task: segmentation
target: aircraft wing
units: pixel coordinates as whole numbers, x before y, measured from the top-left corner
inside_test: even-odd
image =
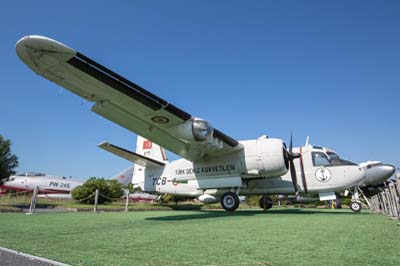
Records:
[[[94,61],[86,56],[63,44],[45,37],[37,36],[27,36],[18,41],[16,47],[17,53],[21,60],[37,73],[93,103],[92,111],[135,133],[140,135],[191,161],[219,157],[243,149],[243,145],[236,140],[209,125],[207,121],[196,118],[172,104]]]
[[[125,149],[109,143],[107,142],[102,142],[97,146],[107,151],[125,159],[144,167],[161,167],[165,165],[165,163],[144,156],[127,150]]]

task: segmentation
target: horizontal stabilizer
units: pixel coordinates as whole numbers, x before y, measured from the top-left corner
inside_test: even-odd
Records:
[[[160,167],[165,166],[165,163],[152,159],[125,149],[114,145],[107,142],[103,142],[97,145],[99,147],[107,151],[134,163],[144,167]]]

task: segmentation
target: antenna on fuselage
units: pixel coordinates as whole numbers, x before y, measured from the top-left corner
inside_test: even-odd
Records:
[[[307,136],[306,139],[305,146],[309,146],[309,136]]]

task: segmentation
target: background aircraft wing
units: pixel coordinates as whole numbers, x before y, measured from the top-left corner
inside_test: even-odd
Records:
[[[112,121],[129,130],[142,136],[191,161],[207,158],[214,158],[243,149],[242,144],[216,129],[210,130],[206,140],[200,140],[192,135],[193,123],[196,119],[191,115],[114,72],[75,50],[70,48],[63,44],[45,37],[37,36],[27,36],[18,41],[16,49],[19,57],[31,68],[37,73],[93,103],[92,111]]]

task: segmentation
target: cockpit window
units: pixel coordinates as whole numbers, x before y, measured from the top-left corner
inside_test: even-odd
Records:
[[[314,167],[315,166],[326,166],[330,164],[329,158],[328,157],[325,153],[321,152],[312,152],[312,158]]]
[[[328,151],[326,154],[323,152],[312,152],[313,165],[316,166],[334,166],[353,165],[358,165],[354,163],[353,162],[341,159],[336,153]]]
[[[338,153],[337,155],[335,152],[332,152],[328,151],[327,153],[330,158],[333,159],[339,159]]]
[[[44,173],[30,172],[27,172],[23,173],[17,174],[17,176],[45,176],[45,175]]]
[[[383,165],[383,163],[379,162],[380,163],[375,163],[367,165],[367,169],[373,168],[374,167]]]

